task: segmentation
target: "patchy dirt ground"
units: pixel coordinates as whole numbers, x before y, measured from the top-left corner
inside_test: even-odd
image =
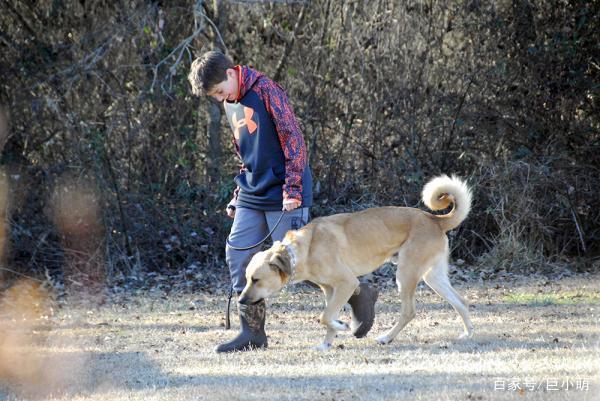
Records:
[[[417,317],[389,346],[376,345],[374,338],[392,325],[400,303],[393,288],[384,289],[378,303],[375,325],[367,337],[359,340],[348,334],[339,335],[334,349],[323,353],[312,350],[325,333],[315,320],[323,305],[322,294],[304,286],[291,287],[269,303],[268,328],[270,346],[268,350],[224,355],[215,354],[212,347],[234,335],[237,330],[237,317],[233,319],[233,331],[224,331],[225,296],[163,296],[150,293],[114,300],[103,305],[65,304],[53,311],[4,310],[0,324],[0,400],[40,399],[49,400],[390,400],[598,400],[600,391],[600,281],[598,276],[581,276],[556,281],[539,278],[464,284],[455,286],[470,302],[475,334],[472,340],[456,340],[461,328],[460,319],[450,306],[425,286],[419,288]]]

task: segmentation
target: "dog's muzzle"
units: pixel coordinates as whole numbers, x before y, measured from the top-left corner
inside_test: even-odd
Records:
[[[244,295],[244,296],[239,299],[238,298],[238,303],[246,305],[253,305],[257,304],[262,301],[262,298],[252,302],[248,296]]]

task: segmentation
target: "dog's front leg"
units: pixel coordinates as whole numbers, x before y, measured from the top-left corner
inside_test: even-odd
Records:
[[[325,341],[317,346],[314,347],[314,349],[320,351],[324,351],[330,349],[332,345],[330,340],[333,339],[337,330],[327,325],[327,332]],[[321,288],[325,296],[325,307],[327,308],[330,304],[333,297],[334,292],[332,287],[327,285],[320,285]],[[321,324],[324,320],[324,316],[325,312],[323,312],[320,317]],[[329,337],[329,341],[327,340]]]
[[[338,315],[341,308],[349,299],[359,285],[359,281],[353,276],[352,280],[348,280],[344,282],[339,283],[333,288],[325,309],[320,318],[320,323],[326,326],[327,330],[324,342],[315,348],[318,350],[326,350],[331,348],[333,339],[338,331],[345,331],[349,330],[349,326],[347,324],[337,320]]]
[[[315,350],[320,351],[324,351],[329,350],[332,346],[332,341],[336,334],[338,330],[335,329],[331,327],[327,327],[327,332],[325,338],[325,340],[320,344],[314,347]]]

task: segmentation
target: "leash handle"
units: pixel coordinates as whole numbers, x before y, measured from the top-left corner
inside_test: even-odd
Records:
[[[235,250],[239,251],[243,251],[252,249],[258,246],[263,244],[273,233],[276,229],[280,223],[286,211],[284,210],[279,217],[279,219],[271,230],[261,241],[254,245],[245,247],[239,247],[233,246],[230,242],[229,236],[227,237],[226,242],[229,247]]]

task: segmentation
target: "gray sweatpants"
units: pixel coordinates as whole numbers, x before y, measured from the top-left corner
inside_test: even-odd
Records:
[[[275,225],[281,215],[282,211],[262,211],[239,207],[236,211],[233,223],[229,237],[229,242],[236,247],[245,247],[253,245],[257,243],[267,235]],[[226,261],[229,267],[232,282],[233,290],[238,293],[242,291],[246,284],[245,274],[246,268],[253,255],[261,250],[261,245],[246,251],[233,250],[230,246],[226,245]],[[300,208],[285,213],[279,224],[271,236],[272,241],[282,240],[286,232],[293,229],[298,229],[307,224],[309,217],[309,208]]]

